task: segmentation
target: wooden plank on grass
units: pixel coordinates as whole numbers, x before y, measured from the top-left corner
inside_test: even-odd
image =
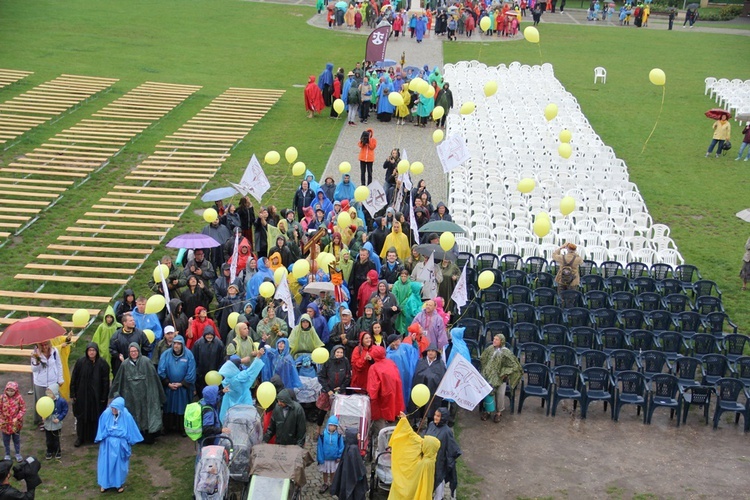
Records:
[[[0,310],[5,311],[18,311],[36,313],[44,313],[44,315],[55,314],[59,314],[72,315],[78,308],[55,307],[49,306],[38,306],[18,304],[0,304]],[[97,309],[85,309],[92,315],[97,315],[100,311]]]
[[[125,235],[144,236],[163,236],[167,231],[157,231],[135,230],[116,229],[80,227],[71,227],[73,226],[65,228],[68,232],[76,232],[100,234],[119,234],[125,236]],[[122,241],[126,242],[129,240],[125,239]]]
[[[117,263],[128,264],[141,264],[145,259],[117,257],[100,257],[84,255],[49,254],[40,254],[35,258],[42,260],[63,260],[91,262]]]
[[[131,275],[135,273],[137,269],[118,268],[100,267],[77,266],[73,265],[45,264],[30,263],[24,266],[25,268],[30,269],[55,271],[76,272],[82,272],[97,273],[105,275],[114,274]]]
[[[167,213],[171,214],[175,212],[175,209],[161,208],[144,207],[128,206],[124,206],[104,205],[96,204],[91,207],[95,209],[113,210],[126,211]],[[188,182],[190,181],[183,180],[180,182]]]
[[[152,251],[149,249],[137,249],[133,248],[111,247],[82,246],[74,245],[67,245],[51,244],[47,246],[47,250],[60,250],[81,252],[90,253],[101,253],[122,254],[145,255],[150,255]]]
[[[123,218],[131,219],[148,220],[179,221],[180,218],[177,216],[155,215],[148,215],[124,213],[117,213],[87,212],[83,215],[91,217]]]
[[[114,189],[126,190],[147,191],[166,192],[189,193],[197,194],[201,191],[197,189],[190,189],[168,188],[155,187],[143,186],[135,186],[115,185]]]
[[[5,297],[38,300],[53,300],[79,302],[108,303],[112,301],[111,297],[94,296],[84,295],[56,294],[52,293],[30,292],[8,291],[0,290],[0,297]]]
[[[107,221],[103,220],[96,220],[78,219],[75,224],[107,225],[109,226],[130,227],[136,227],[140,228],[144,227],[144,223],[138,222]],[[171,224],[167,224],[152,222],[150,222],[146,225],[149,227],[171,228],[175,225]]]
[[[124,285],[128,283],[129,279],[109,278],[103,278],[97,277],[93,278],[52,275],[39,275],[21,273],[14,275],[14,279],[25,280],[62,282],[71,283],[83,283],[99,285],[109,284],[116,285]],[[0,324],[2,323],[0,319]]]
[[[60,235],[56,240],[63,241],[75,241],[80,242],[103,243],[110,243],[123,244],[125,243],[133,245],[142,245],[155,246],[159,244],[161,240],[141,240],[117,238],[95,237]]]

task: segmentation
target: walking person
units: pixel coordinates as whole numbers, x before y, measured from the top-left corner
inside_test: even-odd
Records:
[[[731,125],[728,121],[728,114],[722,114],[719,120],[715,121],[712,126],[713,130],[713,137],[705,156],[708,158],[713,151],[715,146],[717,146],[715,157],[718,158],[723,150],[725,142],[730,140],[731,134]]]
[[[111,403],[108,408],[104,411],[99,419],[95,442],[100,443],[97,468],[97,481],[103,494],[109,488],[116,488],[118,493],[122,493],[124,489],[124,484],[129,471],[129,461],[131,454],[131,446],[144,440],[135,420],[125,406],[125,400],[121,397],[117,397]]]
[[[373,130],[368,128],[367,130],[362,133],[358,146],[360,149],[359,157],[361,176],[361,186],[368,186],[372,181],[372,168],[375,157],[375,153],[374,152],[377,146],[377,141],[373,136]]]
[[[558,285],[558,291],[562,297],[564,292],[568,290],[577,290],[580,282],[579,267],[583,262],[583,258],[576,253],[577,247],[574,243],[566,243],[554,251],[552,257],[554,261],[558,263],[559,268],[555,280]],[[563,302],[563,307],[572,307],[572,305],[568,305]],[[561,250],[567,250],[564,255]]]
[[[750,121],[742,131],[743,137],[743,141],[740,147],[738,155],[735,160],[740,160],[746,148],[747,150],[747,154],[744,161],[748,161],[750,158]]]

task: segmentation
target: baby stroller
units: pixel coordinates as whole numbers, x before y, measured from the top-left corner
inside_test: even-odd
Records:
[[[376,491],[379,489],[385,491],[389,491],[393,479],[391,467],[391,451],[389,447],[389,443],[391,436],[395,430],[395,426],[390,426],[382,429],[378,434],[375,453],[375,460],[373,461],[371,473],[371,481],[370,498],[373,499]]]
[[[263,442],[263,435],[262,420],[255,407],[250,405],[235,405],[226,412],[224,425],[228,430],[234,445],[234,455],[229,469],[231,482],[242,483],[241,491],[248,484],[250,477],[249,467],[250,455],[253,446]]]
[[[371,421],[370,398],[365,394],[354,394],[348,395],[336,394],[333,398],[330,414],[336,416],[339,420],[339,424],[342,429],[353,428],[357,428],[360,435],[359,448],[363,457],[367,453]],[[361,390],[349,387],[348,390]]]
[[[253,447],[250,456],[250,469],[251,479],[247,499],[276,500],[299,500],[301,496],[301,490],[306,483],[305,468],[314,462],[309,452],[301,447],[293,445],[278,445],[260,444]]]
[[[309,422],[316,422],[319,410],[316,406],[316,402],[322,388],[317,378],[318,377],[309,377],[300,375],[301,387],[295,389],[295,393],[297,400],[300,404],[305,412],[306,418]]]
[[[233,440],[224,435],[204,437],[199,441],[200,449],[195,471],[194,482],[194,498],[201,500],[220,500],[228,497],[230,472],[230,464],[232,460]],[[214,445],[204,445],[205,440],[213,440]]]

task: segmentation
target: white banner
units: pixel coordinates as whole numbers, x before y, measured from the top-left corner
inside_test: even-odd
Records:
[[[459,309],[466,305],[468,301],[468,294],[466,272],[466,265],[465,265],[453,291],[451,298],[456,305]]]
[[[386,192],[383,186],[377,181],[373,181],[368,187],[370,191],[370,197],[362,202],[364,207],[365,207],[373,218],[378,211],[387,206]]]
[[[462,356],[459,355],[454,357],[435,393],[436,396],[455,401],[458,405],[467,410],[472,411],[493,389],[471,363]]]
[[[409,222],[414,238],[414,244],[420,244],[420,238],[418,230],[418,226],[414,210],[414,206],[411,202],[409,205],[410,222]]]
[[[437,282],[435,273],[434,250],[433,252],[425,263],[423,268],[418,277],[419,280],[425,282],[425,289],[427,289],[427,283],[431,284],[429,288],[430,294],[430,299],[434,299],[437,288]]]
[[[236,232],[235,237],[234,247],[232,257],[232,262],[230,266],[230,284],[234,283],[235,279],[237,275],[238,249],[239,243],[240,232]]]
[[[276,288],[274,298],[283,302],[287,307],[288,322],[290,329],[294,328],[296,320],[294,310],[294,305],[288,284],[287,279],[282,279]]]
[[[469,150],[463,137],[459,135],[452,135],[444,139],[442,143],[437,146],[437,153],[443,168],[445,174],[458,167],[471,158]]]
[[[230,183],[243,195],[251,194],[260,204],[262,195],[270,189],[270,183],[254,153],[248,164],[239,184]]]

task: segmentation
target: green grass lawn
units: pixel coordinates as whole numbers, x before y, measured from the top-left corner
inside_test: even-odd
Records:
[[[286,93],[237,148],[208,187],[216,187],[238,178],[252,153],[261,157],[271,148],[282,152],[290,144],[298,148],[301,160],[318,175],[323,169],[341,125],[328,119],[306,120],[302,104],[302,88],[310,74],[318,75],[327,61],[349,68],[361,56],[364,38],[309,27],[306,22],[313,9],[227,0],[170,2],[165,0],[101,1],[0,0],[0,67],[35,71],[34,75],[14,87],[0,91],[0,102],[64,73],[120,78],[112,91],[89,102],[54,123],[42,126],[0,156],[3,164],[41,144],[56,133],[80,121],[145,80],[204,85],[199,93],[132,143],[105,168],[81,186],[69,190],[60,202],[12,243],[0,249],[5,266],[0,289],[29,289],[29,283],[15,283],[12,277],[153,149],[154,145],[230,86],[285,89]],[[554,63],[557,76],[577,98],[596,131],[627,162],[656,222],[667,223],[685,258],[700,267],[705,277],[719,281],[729,313],[745,328],[750,319],[739,292],[738,270],[748,227],[733,214],[747,206],[748,166],[729,159],[707,160],[702,157],[710,136],[710,122],[701,114],[714,103],[702,95],[705,76],[750,78],[745,37],[641,30],[589,29],[584,26],[544,25],[541,30],[544,61]],[[173,447],[136,447],[127,497],[186,498],[192,489],[192,455],[183,444],[172,454]],[[64,465],[46,465],[40,498],[58,497],[63,488],[82,497],[97,496],[93,448],[74,452],[68,448]],[[451,44],[445,51],[445,61],[480,58],[489,64],[516,61],[539,64],[538,47],[521,42],[489,44]],[[272,189],[264,203],[288,206],[297,183],[286,166],[268,169]],[[657,65],[667,72],[667,101],[658,127],[644,155],[639,152],[655,120],[662,92],[648,82],[647,72]],[[204,226],[203,220],[189,211],[169,236]],[[97,294],[96,286],[50,286],[44,291]],[[608,68],[608,84],[592,86],[594,65]],[[144,291],[153,266],[149,265],[135,277],[135,291]],[[29,450],[42,450],[42,436],[29,430],[26,434]],[[732,142],[739,146],[739,132],[735,129]],[[170,473],[156,478],[159,466]],[[198,201],[190,209],[204,206]],[[78,473],[69,474],[72,465]]]

